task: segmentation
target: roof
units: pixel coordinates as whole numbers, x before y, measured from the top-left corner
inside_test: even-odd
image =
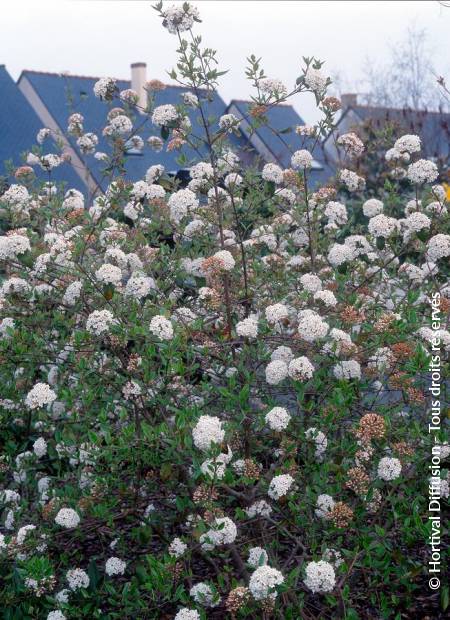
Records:
[[[326,164],[320,141],[298,135],[294,130],[295,126],[304,124],[304,122],[292,105],[286,104],[270,105],[265,114],[268,122],[254,129],[254,134],[257,139],[252,141],[259,154],[263,156],[262,150],[266,150],[269,157],[275,162],[283,168],[289,167],[292,153],[301,149],[307,149],[311,151],[317,166],[312,171],[316,181],[326,181],[332,174],[332,169]],[[247,100],[233,99],[228,107],[230,111],[234,110],[242,119],[247,119],[252,102]],[[251,128],[243,122],[241,126],[250,140]]]
[[[68,116],[74,112],[81,113],[85,118],[84,126],[85,132],[93,132],[99,137],[98,151],[110,152],[110,147],[101,134],[102,130],[106,123],[106,116],[110,108],[122,104],[118,99],[112,102],[102,102],[93,94],[93,86],[99,78],[92,77],[30,71],[24,70],[18,80],[27,79],[61,130],[65,131]],[[179,151],[168,152],[164,149],[158,153],[146,146],[141,155],[127,155],[125,165],[127,176],[132,182],[142,179],[150,165],[162,164],[168,172],[177,172],[181,167],[177,162]],[[178,85],[167,85],[164,90],[158,91],[155,95],[155,105],[178,104],[182,93],[189,89]],[[225,103],[215,91],[209,101],[203,101],[207,116],[216,119],[214,125],[227,109]],[[136,125],[142,124],[140,135],[145,139],[152,135],[160,136],[160,128],[154,126],[148,116],[140,115],[136,118]],[[102,173],[104,165],[92,156],[84,157],[93,178],[104,187],[104,181]],[[194,135],[204,135],[198,112],[194,110],[190,114]],[[185,146],[183,152],[191,162],[198,161],[199,153]],[[117,85],[120,90],[131,88],[130,80],[118,80]],[[75,140],[70,138],[71,146],[78,151]],[[206,151],[204,146],[199,155],[206,157]],[[239,146],[239,140],[235,139],[236,145]]]
[[[5,162],[10,160],[15,168],[25,162],[21,156],[30,151],[32,146],[36,145],[36,133],[42,128],[42,124],[37,115],[17,86],[7,71],[4,65],[0,65],[0,175],[8,177],[8,171]],[[52,172],[52,178],[59,181],[65,180],[72,187],[80,188],[81,183],[79,178],[69,164],[63,164]],[[48,180],[47,173],[36,167],[36,176],[43,181]],[[46,145],[46,152],[51,151],[53,146],[51,142]]]
[[[351,105],[345,111],[341,120],[352,110],[362,121],[372,121],[378,128],[389,122],[398,124],[404,132],[418,135],[422,138],[423,153],[427,158],[446,159],[450,157],[450,113],[438,111],[416,110],[409,108],[393,108],[358,105]]]
[[[30,101],[43,118],[48,114],[54,128],[66,136],[70,146],[87,165],[93,183],[105,189],[108,182],[104,164],[92,155],[82,156],[73,136],[67,136],[66,130],[68,117],[76,111],[84,116],[84,131],[96,133],[99,140],[97,151],[110,152],[110,145],[102,135],[109,109],[123,104],[119,99],[107,103],[94,96],[93,87],[99,77],[24,70],[20,75],[17,86],[8,77],[26,110],[23,118],[34,119],[34,124],[26,141],[28,150],[35,141],[35,134],[43,125],[20,90],[29,91],[29,84],[32,90]],[[306,148],[312,151],[318,167],[313,170],[314,183],[326,181],[333,171],[325,161],[322,145],[295,133],[293,127],[304,123],[292,105],[282,104],[270,106],[267,112],[268,125],[262,125],[253,132],[246,121],[251,101],[233,99],[228,107],[216,91],[209,98],[202,101],[206,116],[212,124],[213,130],[218,129],[217,120],[228,111],[236,113],[243,121],[238,135],[230,134],[229,140],[233,149],[239,153],[244,163],[253,163],[273,161],[284,167],[289,167],[291,155],[295,150]],[[186,145],[181,150],[186,159],[182,165],[179,160],[180,152],[163,150],[158,153],[146,145],[141,153],[129,154],[125,157],[124,172],[131,181],[141,180],[150,166],[161,163],[168,172],[177,172],[208,156],[207,145],[202,145],[197,151]],[[155,93],[155,105],[179,104],[181,95],[189,89],[177,84],[167,84],[164,89]],[[153,135],[160,136],[160,128],[153,125],[149,116],[136,114],[135,125],[140,127],[139,133],[144,140]],[[86,190],[85,186],[79,187],[82,182],[71,166],[64,164],[64,170],[57,168],[54,175],[67,179],[71,186]],[[194,135],[204,137],[204,131],[198,110],[193,110],[189,113]],[[130,89],[131,81],[117,79],[118,90]],[[8,151],[18,153],[16,147]],[[275,135],[284,130],[281,136]]]

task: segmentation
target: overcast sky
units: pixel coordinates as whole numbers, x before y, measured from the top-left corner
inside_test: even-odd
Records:
[[[436,71],[450,78],[450,10],[433,0],[415,1],[239,1],[203,0],[195,3],[200,10],[202,21],[195,30],[202,35],[205,44],[218,50],[221,67],[231,70],[223,79],[219,91],[227,102],[232,98],[248,98],[249,85],[244,76],[245,58],[252,53],[262,57],[266,75],[280,78],[290,87],[300,73],[301,56],[315,56],[325,61],[328,72],[346,75],[350,83],[362,83],[364,60],[368,56],[382,64],[389,56],[389,46],[397,44],[404,37],[406,29],[413,23],[427,30]],[[15,80],[23,69],[128,78],[130,62],[147,61],[149,78],[157,78],[167,81],[166,72],[175,62],[176,37],[162,28],[158,15],[150,6],[155,3],[145,0],[1,0],[2,32],[0,43],[0,63],[4,63]],[[307,95],[300,95],[293,103],[308,123],[314,120],[314,108]]]

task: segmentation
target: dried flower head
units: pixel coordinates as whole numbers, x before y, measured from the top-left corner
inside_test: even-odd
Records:
[[[378,414],[374,413],[368,413],[363,415],[359,422],[357,430],[355,432],[356,436],[363,441],[367,442],[373,439],[380,439],[384,437],[386,430],[385,420]]]
[[[341,528],[345,528],[349,525],[353,518],[354,514],[353,510],[345,503],[340,501],[335,503],[329,514],[329,518],[333,523],[337,527]]]
[[[239,586],[230,591],[226,599],[225,605],[226,609],[233,617],[248,601],[250,597],[250,593],[248,587]]]
[[[360,495],[366,495],[370,482],[370,478],[364,469],[360,467],[355,467],[348,470],[347,475],[348,475],[348,479],[346,483],[346,487],[352,490],[355,494]]]

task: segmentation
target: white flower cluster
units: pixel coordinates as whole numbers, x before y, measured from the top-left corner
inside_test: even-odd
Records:
[[[406,152],[410,154],[421,151],[421,140],[419,136],[406,134],[397,139],[394,145],[394,149],[402,153]]]
[[[110,100],[112,99],[117,88],[115,79],[108,77],[104,77],[106,78],[101,78],[94,84],[93,91],[96,97],[106,100]]]
[[[427,244],[427,256],[431,261],[436,262],[436,261],[450,256],[450,235],[440,233],[430,238]]]
[[[333,508],[335,504],[334,499],[330,495],[326,494],[320,494],[317,499],[315,513],[317,517],[322,518],[328,518],[330,512]]]
[[[276,164],[272,163],[268,163],[263,166],[262,172],[262,178],[268,182],[272,182],[278,185],[282,183],[284,178],[283,174],[283,170]]]
[[[43,170],[50,171],[62,164],[62,160],[58,155],[50,153],[42,156],[39,161],[40,166]]]
[[[83,130],[84,116],[79,113],[74,113],[69,116],[68,121],[68,125],[67,130],[69,134],[74,135],[79,135]]]
[[[283,97],[287,95],[287,89],[283,82],[276,78],[265,78],[259,81],[259,89],[263,92],[276,97],[279,98]]]
[[[313,365],[310,361],[306,356],[301,356],[291,360],[288,366],[288,372],[289,376],[295,380],[300,381],[306,381],[312,378],[315,369]]]
[[[358,361],[354,360],[345,360],[337,363],[333,368],[333,373],[337,380],[342,380],[361,379],[361,367]]]
[[[229,448],[227,453],[221,453],[217,456],[213,458],[205,460],[202,464],[200,468],[203,474],[206,476],[220,480],[224,477],[226,471],[226,467],[231,460],[233,455],[231,450]]]
[[[300,277],[300,283],[304,289],[310,293],[314,293],[322,289],[322,282],[320,278],[316,275],[311,273],[306,273]]]
[[[357,135],[353,132],[349,132],[338,137],[337,144],[345,149],[346,153],[351,157],[359,157],[364,152],[365,148],[364,144]]]
[[[0,298],[10,294],[24,294],[30,291],[30,286],[26,280],[14,276],[4,281],[0,289]]]
[[[187,3],[176,5],[172,5],[162,10],[163,22],[163,26],[172,34],[176,34],[179,32],[183,32],[191,29],[195,21],[199,21],[199,13],[196,7]]]
[[[203,582],[199,582],[190,588],[189,594],[193,598],[196,603],[204,606],[213,608],[220,604],[220,598],[217,592],[214,591],[209,584]]]
[[[217,166],[219,171],[223,174],[230,172],[238,166],[239,162],[239,157],[233,151],[229,150],[223,150],[217,160]]]
[[[75,568],[67,571],[66,576],[67,581],[70,589],[74,591],[81,588],[88,588],[90,582],[89,577],[85,571],[79,568]]]
[[[229,132],[238,127],[240,121],[235,115],[231,114],[225,114],[220,117],[219,122],[219,127],[223,130]]]
[[[397,163],[408,163],[411,158],[409,152],[401,152],[395,148],[391,148],[386,151],[385,156],[386,161],[390,163],[392,162]],[[404,174],[402,167],[397,170],[402,170]]]
[[[51,134],[51,130],[48,128],[41,128],[38,132],[36,136],[36,140],[38,144],[42,145],[48,136],[49,137]]]
[[[387,238],[389,237],[398,231],[400,226],[398,220],[380,213],[380,214],[375,216],[371,218],[368,225],[368,229],[370,233],[375,237],[382,237]]]
[[[310,168],[313,162],[313,158],[310,152],[304,149],[294,152],[291,158],[291,164],[292,168],[297,170],[301,169]]]
[[[408,179],[414,184],[419,185],[428,182],[432,182],[436,180],[438,176],[438,170],[436,165],[434,162],[427,160],[421,159],[413,163],[408,166],[407,175]]]
[[[190,92],[183,92],[181,96],[185,105],[192,107],[197,107],[199,104],[199,100],[197,96],[194,93]]]
[[[210,529],[205,533],[200,536],[200,542],[203,549],[207,551],[214,549],[214,547],[233,543],[237,535],[237,528],[234,522],[229,517],[219,517],[214,520]]]
[[[56,393],[52,390],[48,384],[40,382],[35,385],[28,393],[25,400],[25,404],[30,410],[41,408],[52,403],[52,402],[56,400]]]
[[[285,361],[281,360],[272,360],[267,366],[265,372],[266,382],[270,385],[277,385],[283,381],[288,375],[288,366]]]
[[[180,538],[174,538],[170,544],[168,550],[170,556],[173,557],[178,558],[182,556],[184,554],[187,549],[187,544],[183,542]]]
[[[268,323],[273,324],[278,323],[288,318],[289,314],[288,308],[283,304],[277,303],[266,307],[265,312],[266,319]]]
[[[335,243],[330,248],[328,252],[327,258],[330,264],[334,267],[339,267],[344,264],[353,260],[354,258],[354,252],[352,248],[347,244],[343,244]]]
[[[382,370],[390,368],[394,361],[395,361],[395,357],[391,350],[387,347],[380,347],[376,350],[374,355],[369,357],[368,362],[368,368],[376,368],[381,371]]]
[[[183,608],[175,615],[174,620],[201,620],[200,615],[197,610],[192,610],[187,608]]]
[[[105,571],[108,576],[123,575],[125,571],[126,567],[126,562],[117,557],[109,557],[105,564]]]
[[[316,446],[315,455],[320,461],[327,449],[328,441],[326,435],[322,431],[318,431],[316,428],[312,427],[305,431],[305,435],[307,439],[314,441]]]
[[[309,67],[304,77],[305,83],[313,92],[318,93],[322,93],[326,88],[327,82],[327,78],[320,70]]]
[[[133,273],[126,285],[124,292],[125,295],[132,297],[136,299],[142,299],[147,296],[150,292],[156,288],[156,284],[153,278],[137,273]]]
[[[431,224],[430,218],[424,213],[420,213],[420,211],[416,211],[410,214],[405,220],[404,223],[407,228],[409,232],[419,232],[425,229],[430,228]]]
[[[171,104],[165,104],[157,107],[153,111],[151,119],[153,124],[157,126],[167,126],[178,122],[180,118],[179,114],[176,108]]]
[[[222,264],[222,269],[225,271],[231,271],[235,265],[235,261],[231,253],[227,250],[223,250],[216,252],[213,256],[214,258],[219,260]]]
[[[126,135],[131,133],[133,126],[132,122],[127,116],[123,114],[119,114],[110,120],[109,124],[107,127],[106,131],[108,135],[111,134],[122,136]]]
[[[200,417],[192,432],[194,444],[200,451],[208,451],[212,444],[221,444],[223,441],[225,436],[225,432],[222,427],[222,424],[219,418],[207,415],[205,415]]]
[[[92,312],[88,317],[86,323],[86,329],[92,334],[96,335],[100,335],[109,330],[110,327],[116,322],[113,315],[110,311],[105,309],[106,310],[97,310]]]
[[[305,309],[307,310],[301,310],[298,315],[298,332],[301,338],[307,342],[311,343],[325,337],[329,329],[329,325],[313,310]]]
[[[101,282],[107,284],[112,284],[116,285],[120,283],[122,279],[122,272],[120,268],[114,265],[108,263],[104,263],[95,273],[96,279]]]
[[[374,198],[366,200],[363,204],[363,212],[366,217],[372,218],[382,213],[384,207],[383,202]]]
[[[326,289],[318,291],[314,294],[314,300],[323,302],[324,306],[332,307],[336,306],[338,302],[337,301],[336,297],[332,291]]]
[[[39,437],[33,444],[33,451],[38,458],[39,459],[46,455],[47,453],[47,443],[43,437]]]
[[[145,181],[150,185],[154,184],[154,183],[161,178],[164,173],[165,169],[163,165],[157,164],[158,165],[153,165],[149,167],[145,175]]]
[[[139,96],[137,92],[135,90],[131,89],[125,89],[121,91],[120,90],[119,97],[120,99],[125,102],[130,104],[131,105],[135,105],[137,104],[139,100]]]
[[[224,184],[227,189],[232,193],[234,189],[238,187],[242,184],[243,180],[242,176],[235,172],[230,172],[224,179]]]
[[[332,565],[324,560],[321,560],[317,562],[309,562],[307,565],[305,570],[306,574],[304,581],[306,587],[314,593],[326,593],[330,592],[334,589],[336,582],[336,578],[334,569]]]
[[[20,255],[24,254],[26,252],[31,250],[29,239],[25,236],[16,234],[1,236],[0,239],[0,260],[4,260],[13,259]]]
[[[342,183],[346,186],[349,192],[354,192],[362,190],[365,188],[365,180],[354,172],[350,170],[346,169],[342,169],[339,173],[339,178]]]
[[[8,330],[14,330],[15,326],[15,323],[13,318],[9,317],[5,317],[0,323],[0,336],[4,338],[9,338]]]
[[[258,322],[256,317],[252,316],[246,318],[236,324],[236,332],[238,336],[255,339],[258,334]]]
[[[66,616],[59,610],[55,610],[50,612],[49,613],[47,616],[47,620],[66,620]]]
[[[11,186],[5,191],[1,197],[2,201],[11,206],[18,206],[25,205],[30,200],[30,196],[27,188],[21,185],[11,184]]]
[[[161,315],[156,315],[151,319],[149,327],[150,330],[154,335],[162,340],[172,340],[174,333],[172,323],[165,317]]]
[[[165,195],[165,189],[160,185],[156,184],[145,181],[138,181],[133,184],[132,191],[132,195],[135,200],[143,200],[141,199],[155,200],[164,199]],[[146,173],[149,174],[149,171]]]
[[[272,510],[271,506],[264,500],[258,500],[248,507],[245,512],[249,518],[253,518],[257,516],[267,517],[271,514]]]
[[[70,508],[61,508],[55,517],[55,523],[67,529],[73,528],[78,526],[80,522],[80,518],[77,512]]]
[[[274,198],[281,199],[279,200],[284,201],[290,205],[295,204],[297,198],[294,192],[288,188],[282,188],[278,189],[274,195]],[[285,218],[285,223],[288,223],[289,216],[286,213]]]
[[[396,479],[400,476],[402,468],[401,462],[396,458],[392,457],[383,457],[378,464],[377,472],[380,479],[387,481],[391,481]]]
[[[281,407],[274,407],[265,415],[265,420],[269,427],[273,430],[279,432],[285,429],[288,425],[291,417],[285,408]]]
[[[274,600],[277,596],[276,587],[280,585],[285,581],[281,571],[266,565],[257,568],[252,574],[249,581],[249,589],[254,599],[260,601],[258,600],[270,599]]]
[[[263,548],[259,547],[253,547],[249,549],[249,554],[248,558],[247,563],[255,569],[263,565],[266,565],[268,561],[268,554]]]
[[[338,226],[342,225],[346,223],[348,219],[347,209],[346,209],[345,205],[337,201],[329,201],[325,208],[324,214],[328,219],[329,223]]]
[[[190,168],[189,172],[191,179],[205,180],[209,180],[213,179],[214,175],[214,169],[212,165],[208,162],[199,162]]]
[[[294,483],[294,478],[289,474],[281,474],[273,477],[269,485],[268,492],[269,497],[273,499],[277,500],[286,495],[289,491]]]
[[[194,211],[198,208],[199,202],[195,194],[188,188],[179,190],[171,195],[168,201],[168,205],[170,210],[170,218],[173,223],[177,224],[192,211]]]
[[[93,154],[98,144],[98,137],[93,133],[89,132],[81,136],[77,139],[77,144],[83,154]]]

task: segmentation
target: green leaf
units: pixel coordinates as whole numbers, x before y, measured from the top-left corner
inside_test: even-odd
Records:
[[[377,237],[376,241],[376,245],[379,250],[383,250],[385,248],[386,242],[384,237]]]
[[[449,587],[450,586],[446,585],[442,587],[441,594],[441,606],[443,611],[446,611],[449,605]]]
[[[91,591],[95,591],[99,582],[101,578],[101,577],[96,565],[95,560],[91,560],[88,567],[89,584],[89,588]]]

